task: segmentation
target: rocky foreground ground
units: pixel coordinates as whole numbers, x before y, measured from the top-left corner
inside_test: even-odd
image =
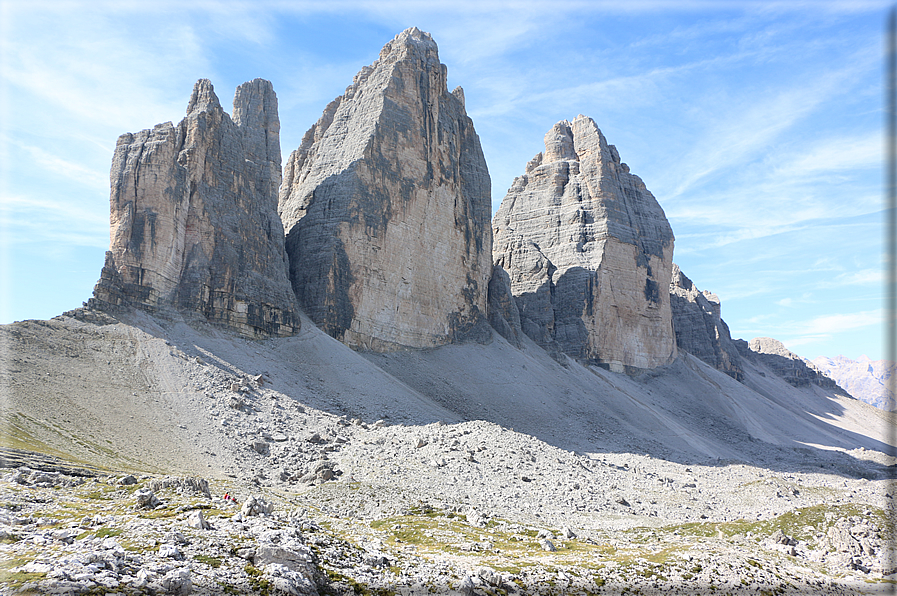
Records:
[[[636,455],[593,458],[563,451],[489,423],[433,424],[421,428],[359,423],[318,412],[306,412],[332,424],[325,432],[274,442],[268,449],[281,454],[292,448],[314,453],[309,472],[295,481],[268,482],[263,471],[251,479],[108,475],[10,451],[0,486],[0,528],[3,593],[42,594],[625,594],[889,594],[896,574],[888,555],[890,491],[881,475],[881,454],[855,453],[868,466],[854,478],[811,467],[798,473],[778,473],[744,464],[684,466]],[[27,468],[31,461],[51,473]]]
[[[815,388],[795,390],[758,365],[745,370],[770,397],[761,399],[727,376],[685,356],[659,373],[634,377],[557,363],[535,347],[518,350],[496,336],[492,344],[386,355],[357,354],[306,324],[298,337],[255,342],[234,338],[210,327],[138,315],[124,321],[85,311],[67,316],[0,327],[0,342],[9,356],[0,378],[5,395],[0,478],[0,590],[6,594],[515,594],[866,594],[890,593],[897,578],[889,550],[895,460],[887,453],[887,415],[865,404]]]

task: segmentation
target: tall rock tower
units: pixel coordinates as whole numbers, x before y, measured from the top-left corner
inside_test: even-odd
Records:
[[[740,381],[744,380],[744,373],[737,347],[731,338],[729,328],[721,317],[721,306],[719,298],[706,290],[701,292],[689,278],[674,264],[669,288],[670,294],[673,322],[678,348],[691,354],[717,369]]]
[[[111,246],[90,306],[100,308],[124,304],[150,310],[178,309],[196,312],[247,337],[289,336],[299,329],[300,322],[294,296],[289,283],[282,225],[277,213],[277,192],[282,177],[277,100],[270,82],[258,78],[236,89],[232,119],[222,108],[208,79],[196,82],[184,119],[175,127],[170,122],[118,138],[111,170]]]
[[[528,163],[525,174],[515,179],[493,220],[495,264],[508,272],[523,331],[544,348],[619,371],[652,368],[669,363],[678,355],[672,326],[669,287],[671,276],[674,236],[663,211],[641,179],[631,173],[591,119],[580,115],[571,122],[561,121],[545,135],[545,150]]]
[[[428,34],[411,27],[383,47],[378,60],[358,73],[344,95],[331,102],[285,165],[278,209],[284,224],[292,285],[303,310],[326,332],[352,347],[382,351],[402,346],[421,348],[486,337],[490,332],[485,319],[488,282],[491,276],[490,179],[474,125],[465,112],[463,90],[446,91],[447,68],[439,62],[436,43]]]

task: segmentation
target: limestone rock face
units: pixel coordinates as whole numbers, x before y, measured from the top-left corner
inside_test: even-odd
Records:
[[[674,237],[664,212],[640,178],[633,174],[591,119],[580,115],[571,122],[561,121],[545,135],[545,150],[528,163],[525,174],[515,179],[493,220],[494,263],[508,272],[524,333],[551,352],[559,350],[581,360],[592,362],[617,371],[652,368],[669,363],[678,355],[672,325],[669,293]]]
[[[789,350],[778,340],[766,337],[759,337],[751,340],[747,344],[747,351],[742,347],[740,347],[741,354],[761,362],[790,384],[796,387],[804,387],[814,384],[824,388],[831,389],[846,393],[835,381],[826,376],[810,361],[802,358]]]
[[[488,281],[491,275],[490,178],[473,123],[466,113],[460,88],[449,94],[446,85],[447,68],[439,62],[436,44],[428,34],[411,27],[384,46],[377,61],[361,70],[342,96],[331,102],[286,163],[278,208],[286,230],[292,286],[304,311],[326,332],[352,347],[382,351],[402,346],[423,348],[491,336],[485,319]]]
[[[211,322],[222,324],[248,337],[293,335],[300,324],[289,280],[282,225],[277,214],[277,193],[281,178],[277,99],[270,82],[258,79],[239,86],[235,95],[232,119],[222,108],[209,80],[197,81],[184,118],[176,127],[169,122],[118,139],[111,170],[111,241],[102,275],[95,289],[91,306],[128,305],[154,310],[171,307],[201,313]]]
[[[701,292],[681,271],[677,265],[673,264],[670,289],[673,324],[678,348],[690,353],[719,370],[740,381],[744,378],[738,351],[732,341],[728,327],[721,317],[721,305],[717,296],[705,290]]]
[[[522,344],[522,332],[519,314],[514,296],[511,290],[509,274],[500,267],[496,265],[493,270],[493,274],[488,285],[488,321],[493,328],[513,345],[519,348]]]

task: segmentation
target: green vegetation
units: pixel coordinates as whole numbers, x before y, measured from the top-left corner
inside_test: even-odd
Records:
[[[390,590],[379,588],[372,588],[351,578],[329,569],[323,569],[331,583],[342,584],[349,586],[356,595],[363,596],[393,596],[397,593]],[[342,594],[342,592],[336,592],[324,587],[324,589],[318,591],[325,596],[331,596],[337,594]]]
[[[251,587],[262,596],[270,596],[271,587],[270,582],[262,577],[262,571],[255,567],[251,564],[247,564],[244,568],[244,572],[249,576],[249,582]]]
[[[739,535],[744,536],[749,534],[758,540],[771,535],[780,530],[788,536],[800,541],[808,541],[814,539],[817,533],[824,533],[840,518],[855,516],[866,517],[863,512],[872,511],[871,517],[878,527],[885,528],[891,523],[885,511],[880,508],[858,503],[843,503],[845,504],[818,505],[795,509],[769,520],[753,521],[739,520],[727,522],[697,522],[674,526],[664,527],[665,531],[678,531],[680,535],[711,538],[731,538]]]
[[[110,528],[104,527],[97,530],[95,534],[97,538],[101,538],[114,537],[119,536],[123,534],[123,530],[116,528]]]
[[[33,557],[20,557],[18,558],[11,558],[4,561],[0,560],[0,584],[12,589],[11,591],[19,590],[28,583],[38,581],[46,577],[46,573],[32,573],[13,570],[28,563],[33,560]],[[36,594],[36,592],[17,592],[20,594]]]
[[[222,561],[220,558],[206,555],[195,555],[194,559],[211,567],[216,568],[220,567],[222,565]]]
[[[40,453],[61,459],[74,465],[101,472],[110,470],[94,463],[95,457],[90,461],[81,458],[70,452],[63,451],[38,438],[38,436],[58,436],[57,444],[77,446],[90,453],[98,456],[101,461],[112,462],[116,468],[139,471],[145,470],[146,466],[123,456],[111,446],[101,445],[70,433],[61,427],[46,420],[39,420],[20,412],[6,415],[0,423],[0,446]]]

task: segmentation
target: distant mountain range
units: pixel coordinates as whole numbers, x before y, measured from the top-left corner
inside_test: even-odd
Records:
[[[880,408],[888,410],[897,410],[897,402],[894,392],[888,388],[889,379],[895,374],[895,363],[887,360],[878,360],[874,361],[863,354],[857,361],[840,355],[834,358],[820,357],[815,359],[811,362],[826,375],[835,381],[855,398]]]

